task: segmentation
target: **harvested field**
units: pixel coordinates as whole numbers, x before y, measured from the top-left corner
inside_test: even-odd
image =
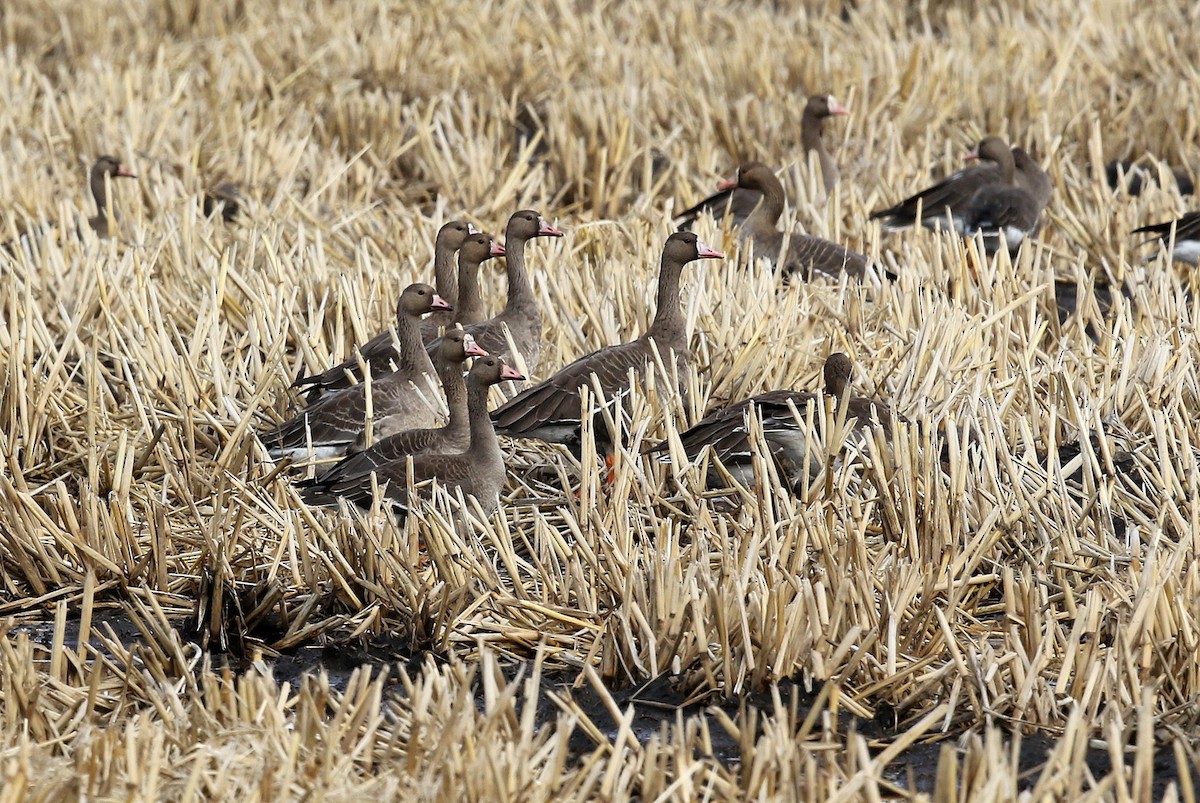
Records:
[[[1106,161],[1149,156],[1159,166],[1199,167],[1200,10],[1187,4],[1030,2],[782,3],[569,0],[415,3],[231,0],[5,0],[0,5],[0,197],[8,249],[0,260],[0,801],[87,799],[824,800],[884,799],[1194,800],[1200,745],[1200,428],[1194,273],[1130,233],[1191,208],[1170,180],[1133,197],[1106,184]],[[498,513],[469,525],[445,493],[399,524],[385,512],[309,508],[292,483],[314,469],[273,463],[255,434],[298,410],[293,378],[327,368],[389,323],[400,288],[429,278],[436,228],[456,216],[498,235],[512,210],[535,207],[567,234],[528,249],[545,323],[541,377],[583,353],[637,336],[651,320],[659,255],[675,216],[751,158],[778,168],[789,198],[787,223],[877,257],[898,280],[782,282],[762,266],[738,267],[736,235],[707,217],[696,230],[730,258],[689,266],[682,294],[698,373],[685,400],[659,386],[639,389],[611,485],[593,448],[579,462],[557,447],[505,441],[509,477]],[[825,470],[794,494],[763,459],[752,487],[707,488],[702,466],[641,456],[721,402],[776,388],[818,389],[823,358],[840,350],[855,359],[854,386],[903,414],[890,445],[882,436],[835,461],[846,432],[824,426]],[[1050,174],[1054,192],[1040,236],[1014,259],[930,230],[886,233],[867,216],[960,167],[962,154],[988,133],[1025,147]],[[853,111],[824,129],[842,178],[830,198],[799,140],[804,95],[829,90]],[[110,152],[139,177],[110,181],[121,216],[107,241],[88,232],[87,167]],[[229,181],[242,187],[237,221],[204,215],[203,194]],[[503,304],[504,273],[484,263],[489,309]]]

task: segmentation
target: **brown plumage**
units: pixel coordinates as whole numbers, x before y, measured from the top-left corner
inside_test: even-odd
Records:
[[[762,200],[741,227],[741,238],[752,245],[755,259],[764,258],[771,260],[780,274],[787,276],[796,274],[810,279],[815,271],[836,277],[844,272],[857,279],[863,278],[867,265],[867,257],[823,238],[792,232],[780,231],[777,226],[783,212],[785,202],[784,189],[772,170],[760,162],[751,162],[740,166],[734,179],[722,182],[721,188],[726,189],[736,187],[761,192]]]
[[[459,453],[468,449],[470,436],[467,395],[462,366],[468,357],[488,356],[475,342],[472,337],[461,330],[456,329],[445,332],[435,364],[442,385],[450,415],[448,423],[444,427],[409,430],[397,429],[404,423],[395,417],[387,417],[375,425],[376,443],[364,449],[361,435],[351,448],[349,455],[323,474],[315,484],[325,486],[367,473],[387,463],[418,455]]]
[[[1171,255],[1173,260],[1196,266],[1200,261],[1200,210],[1184,214],[1180,219],[1145,226],[1135,229],[1133,233],[1147,233],[1155,235],[1145,242],[1159,241],[1164,247],[1169,247],[1174,237],[1174,247]]]
[[[523,361],[526,372],[532,375],[537,369],[541,353],[542,316],[525,265],[526,244],[531,239],[539,237],[562,237],[562,232],[552,226],[535,210],[521,210],[511,216],[506,228],[505,240],[508,286],[506,307],[491,319],[468,325],[463,328],[473,336],[479,345],[490,354],[503,357],[516,366],[522,366],[509,347],[509,335]],[[428,345],[431,353],[438,348],[435,341]]]
[[[744,399],[711,412],[695,425],[679,434],[681,444],[690,461],[697,461],[707,447],[734,478],[745,485],[753,483],[753,447],[749,426],[751,410],[760,423],[765,444],[781,478],[793,485],[806,477],[815,477],[823,465],[823,455],[819,448],[824,440],[820,432],[808,432],[805,426],[807,405],[819,403],[821,397],[816,393],[788,390],[773,390]],[[891,432],[891,410],[884,402],[851,395],[849,386],[852,364],[847,355],[835,352],[826,359],[823,370],[825,393],[835,398],[835,415],[845,403],[847,425],[859,439],[867,427],[879,425],[890,438]],[[646,454],[663,453],[669,451],[669,441],[663,441],[645,450]],[[721,485],[719,475],[710,474],[712,484]],[[814,410],[813,421],[819,421]]]
[[[452,317],[451,325],[462,327],[480,322],[485,319],[485,312],[479,284],[479,271],[483,262],[494,257],[505,256],[506,252],[505,248],[486,233],[477,232],[468,237],[459,251],[458,264],[458,298]],[[433,338],[427,338],[426,343],[433,343]]]
[[[640,375],[654,366],[656,351],[667,369],[683,380],[688,369],[688,335],[679,300],[680,275],[685,264],[700,259],[721,259],[723,255],[707,246],[691,232],[670,235],[663,249],[658,283],[656,316],[645,334],[633,341],[604,348],[578,359],[537,385],[519,394],[492,413],[499,433],[518,438],[532,438],[565,444],[578,456],[580,448],[583,386],[593,390],[598,384],[608,402],[614,405],[630,390],[630,374]],[[599,408],[591,410],[597,441],[604,445],[612,442]],[[662,377],[663,382],[674,381],[674,376]]]
[[[373,376],[379,376],[391,370],[392,364],[398,362],[402,355],[397,354],[390,328],[374,336],[342,362],[320,373],[296,379],[292,386],[304,390],[307,402],[313,403],[329,393],[343,389],[362,381],[363,373],[359,359],[369,365]],[[446,289],[457,299],[458,291],[454,262],[454,256],[472,230],[470,224],[464,221],[453,220],[442,226],[435,241],[434,262],[435,281],[439,288]],[[453,301],[438,289],[437,293],[446,301],[447,307],[435,313],[438,317],[436,325],[431,332],[427,322],[422,322],[420,330],[423,340],[437,336],[437,326],[445,326],[452,322]]]
[[[947,220],[957,233],[963,235],[969,214],[973,225],[980,226],[988,214],[997,215],[1014,202],[1011,197],[1008,202],[988,200],[989,187],[1014,187],[1027,193],[1033,203],[1027,208],[1036,210],[1034,217],[1038,217],[1049,201],[1052,189],[1049,178],[1023,149],[1009,147],[1000,137],[988,137],[981,141],[969,158],[978,158],[982,162],[959,171],[891,207],[873,213],[870,218],[882,220],[884,230],[899,230],[918,224],[937,231],[947,226]],[[980,206],[972,212],[972,202],[977,202]]]
[[[99,157],[92,167],[89,174],[89,186],[97,206],[98,214],[88,219],[89,224],[99,238],[109,238],[110,232],[109,219],[118,220],[118,214],[115,204],[110,203],[106,178],[137,178],[117,157],[106,155]]]
[[[809,96],[801,122],[801,140],[806,159],[812,153],[816,154],[820,165],[826,194],[831,194],[839,179],[840,174],[835,160],[825,147],[822,138],[824,122],[828,117],[849,115],[849,109],[843,106],[829,93]],[[724,215],[729,214],[734,227],[740,227],[750,215],[761,199],[761,193],[751,189],[739,188],[729,188],[717,192],[676,216],[681,231],[690,229],[697,219],[705,213],[719,219]]]
[[[397,415],[397,426],[408,429],[434,426],[437,415],[429,400],[434,394],[434,369],[420,339],[419,324],[421,316],[437,309],[446,309],[450,306],[435,293],[430,285],[418,283],[408,286],[401,295],[398,305],[397,334],[401,348],[397,370],[373,377],[370,387],[372,414],[378,419]],[[321,399],[293,418],[259,435],[274,457],[290,454],[306,454],[311,448],[315,456],[322,458],[342,455],[366,425],[368,383],[358,383]]]
[[[487,409],[488,387],[501,381],[525,379],[520,373],[492,355],[476,358],[467,379],[470,438],[467,451],[457,454],[438,454],[407,457],[378,466],[364,475],[305,489],[302,496],[311,504],[331,504],[339,497],[359,505],[370,506],[377,488],[384,502],[400,513],[409,508],[408,486],[432,480],[452,492],[458,491],[475,497],[484,513],[489,515],[497,506],[506,475],[503,457]]]

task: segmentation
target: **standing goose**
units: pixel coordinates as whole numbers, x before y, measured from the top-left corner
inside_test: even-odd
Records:
[[[1173,260],[1195,266],[1200,264],[1200,211],[1192,211],[1175,220],[1136,228],[1133,233],[1145,233],[1155,235],[1144,242],[1152,242],[1156,240],[1162,243],[1163,247],[1169,247],[1174,236],[1174,248],[1170,255]]]
[[[467,358],[488,356],[471,337],[460,329],[445,332],[435,364],[445,394],[450,416],[444,427],[407,430],[396,429],[400,422],[393,416],[379,421],[375,428],[377,441],[368,448],[362,449],[361,435],[354,445],[349,455],[322,475],[315,484],[327,485],[367,473],[383,465],[411,455],[460,453],[468,448],[470,435],[466,388],[462,366]]]
[[[630,373],[641,374],[656,365],[656,351],[669,373],[673,366],[680,381],[684,381],[688,367],[688,337],[679,298],[680,276],[685,265],[698,259],[722,259],[724,254],[709,248],[692,232],[678,232],[668,237],[662,253],[658,283],[656,315],[649,329],[640,337],[633,341],[600,349],[571,363],[537,385],[522,392],[494,411],[492,417],[499,433],[517,438],[530,438],[565,444],[577,457],[581,451],[582,386],[594,390],[597,382],[609,404],[614,404],[629,391]],[[612,446],[612,437],[604,425],[601,410],[597,407],[588,412],[597,425],[594,430],[598,445]],[[662,381],[669,382],[675,378],[668,376]]]
[[[940,230],[947,225],[947,215],[955,231],[961,235],[964,231],[964,218],[969,206],[980,190],[990,185],[1016,185],[1030,194],[1041,210],[1048,203],[1051,190],[1049,179],[1023,149],[1010,147],[1000,137],[986,137],[968,157],[970,159],[979,159],[982,163],[962,169],[891,207],[871,213],[871,219],[880,219],[885,231],[896,231],[919,224],[929,229]]]
[[[780,231],[777,226],[784,209],[785,199],[783,186],[770,168],[759,162],[750,162],[738,168],[735,178],[723,182],[718,186],[722,189],[743,188],[760,192],[763,199],[742,225],[740,238],[751,242],[755,259],[766,257],[775,264],[778,272],[786,276],[797,273],[807,279],[816,271],[832,276],[837,276],[844,272],[857,279],[863,278],[867,265],[867,257],[828,240],[808,235]]]
[[[291,386],[304,390],[307,402],[312,403],[331,392],[343,389],[362,381],[363,374],[359,359],[369,365],[373,376],[378,376],[388,371],[392,363],[399,363],[403,356],[396,353],[392,332],[388,329],[371,338],[367,343],[355,349],[354,353],[341,363],[317,374],[297,378]],[[437,336],[437,326],[447,326],[452,320],[452,310],[458,294],[458,289],[454,263],[455,255],[473,228],[466,221],[454,220],[442,226],[435,241],[434,266],[436,292],[446,303],[446,307],[434,313],[439,320],[432,330],[422,321],[420,330],[423,340]],[[397,326],[403,314],[398,304],[397,313]],[[443,288],[451,295],[442,295]]]
[[[729,473],[745,486],[754,482],[753,449],[748,423],[752,407],[760,424],[766,445],[781,477],[793,486],[804,476],[815,477],[823,465],[819,439],[810,445],[809,435],[820,437],[820,433],[807,433],[804,424],[807,405],[819,402],[820,397],[815,393],[787,390],[775,390],[756,395],[711,412],[695,425],[679,435],[684,452],[694,463],[708,447]],[[891,410],[884,402],[849,395],[849,382],[853,365],[845,353],[834,353],[826,359],[823,370],[825,393],[835,399],[835,410],[845,403],[847,427],[860,439],[868,427],[879,425],[887,436],[891,437]],[[669,441],[663,441],[645,450],[646,454],[663,453],[669,451]],[[710,473],[710,483],[721,485],[716,475]]]
[[[396,417],[393,423],[399,430],[434,426],[436,418],[434,407],[428,402],[435,370],[420,340],[419,317],[432,311],[449,309],[450,305],[438,296],[431,285],[418,283],[408,286],[401,295],[398,305],[397,333],[401,347],[397,370],[374,377],[370,385],[373,418]],[[368,409],[367,383],[362,382],[322,398],[291,419],[261,434],[261,439],[268,447],[272,457],[308,454],[310,446],[317,459],[342,455],[365,428]]]
[[[481,264],[488,259],[506,255],[506,248],[484,232],[477,232],[469,236],[459,251],[457,284],[459,291],[458,299],[452,317],[451,324],[461,327],[481,322],[485,319],[484,305],[479,286],[479,272]],[[427,338],[426,343],[432,344],[433,340]]]
[[[840,177],[836,162],[825,147],[822,140],[823,124],[828,117],[849,115],[849,109],[839,103],[831,93],[809,96],[801,121],[801,140],[806,158],[810,153],[816,153],[821,168],[823,181],[827,196],[831,194]],[[706,213],[718,218],[727,211],[732,217],[734,227],[740,227],[754,210],[761,198],[761,193],[750,189],[733,188],[721,190],[676,216],[680,221],[679,230],[688,230],[700,216]]]
[[[525,264],[526,243],[531,239],[539,237],[562,237],[563,233],[549,224],[539,213],[533,210],[521,210],[511,216],[506,227],[505,242],[508,286],[506,306],[498,315],[490,319],[463,327],[475,339],[479,346],[490,354],[505,357],[511,363],[520,365],[515,356],[510,353],[509,336],[523,361],[526,374],[534,374],[540,361],[542,318]],[[437,347],[435,341],[428,345],[432,353]]]
[[[377,490],[394,510],[405,513],[410,505],[407,486],[433,480],[451,492],[458,491],[475,497],[484,513],[488,515],[497,508],[506,473],[502,454],[487,408],[489,386],[505,380],[524,380],[519,372],[492,355],[476,358],[466,382],[469,414],[469,444],[465,452],[454,454],[428,454],[410,458],[406,457],[376,467],[367,473],[305,489],[302,496],[311,504],[330,504],[340,497],[362,506],[370,506]]]

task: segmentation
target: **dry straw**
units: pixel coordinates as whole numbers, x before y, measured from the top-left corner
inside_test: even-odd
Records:
[[[358,3],[8,0],[0,6],[0,130],[6,237],[45,223],[45,231],[0,264],[0,799],[355,799],[881,799],[913,789],[897,766],[938,740],[922,777],[936,799],[1194,799],[1200,593],[1194,280],[1128,233],[1186,208],[1174,188],[1118,197],[1102,181],[1105,160],[1145,154],[1195,168],[1198,17],[1186,4],[1100,2],[770,4],[659,2]],[[590,443],[580,463],[548,446],[512,444],[502,511],[467,528],[472,501],[439,496],[400,526],[383,513],[307,509],[288,480],[304,469],[270,464],[253,433],[296,410],[287,386],[300,370],[324,369],[385,324],[401,286],[429,276],[433,233],[451,215],[498,233],[511,210],[533,205],[569,232],[564,241],[530,248],[549,368],[646,329],[658,256],[673,212],[698,200],[741,159],[778,165],[790,199],[788,222],[879,256],[901,275],[895,284],[779,283],[765,270],[701,264],[688,270],[683,301],[699,369],[685,401],[654,385],[635,392],[614,485],[605,488]],[[708,488],[720,465],[651,462],[639,454],[718,403],[776,387],[816,388],[822,359],[835,350],[853,355],[857,391],[883,397],[908,418],[893,438],[841,454],[842,435],[825,408],[796,412],[824,424],[824,473],[792,494],[761,457],[754,487]],[[1027,146],[1049,171],[1056,191],[1041,240],[1014,261],[932,233],[881,234],[866,214],[947,172],[984,132]],[[802,94],[832,89],[854,112],[825,132],[843,181],[828,200],[798,141]],[[117,185],[118,237],[104,242],[72,236],[91,209],[82,176],[93,157],[116,152],[140,177]],[[373,643],[376,666],[285,682],[273,662],[324,643],[349,652]],[[644,729],[626,691],[666,673],[686,708]],[[237,180],[247,201],[238,225],[203,218],[201,191]],[[1058,319],[1055,282],[1078,283],[1079,313]],[[1020,740],[1049,737],[1044,769],[1029,774]],[[736,252],[730,233],[704,219],[701,235]],[[492,307],[504,292],[498,270],[483,280]],[[775,684],[790,678],[813,690],[806,702]],[[229,649],[229,669],[199,647]],[[849,715],[887,723],[856,730]],[[753,692],[755,705],[717,706]]]

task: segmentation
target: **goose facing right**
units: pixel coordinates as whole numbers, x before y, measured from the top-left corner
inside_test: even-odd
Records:
[[[815,154],[820,167],[826,195],[831,195],[840,177],[836,161],[826,148],[822,138],[824,123],[829,117],[850,115],[850,110],[838,102],[832,94],[825,93],[809,96],[801,121],[801,141],[806,158],[811,154]],[[677,215],[680,231],[689,230],[700,216],[707,213],[718,219],[727,211],[731,215],[733,227],[740,228],[762,198],[762,194],[754,189],[730,187],[717,192]]]
[[[489,387],[502,381],[522,381],[524,376],[498,358],[490,356],[477,357],[466,380],[469,416],[470,438],[467,451],[456,454],[434,454],[396,460],[376,467],[369,472],[324,485],[303,489],[302,494],[308,504],[332,504],[340,497],[361,506],[370,506],[377,490],[382,496],[382,501],[403,516],[413,502],[408,495],[408,485],[435,480],[444,488],[475,497],[485,515],[490,515],[498,505],[506,474],[502,453],[487,408]]]
[[[402,292],[398,306],[397,333],[401,347],[397,370],[374,377],[371,383],[362,382],[322,398],[291,419],[262,433],[260,437],[274,459],[285,455],[304,456],[311,452],[318,459],[341,456],[365,428],[369,410],[377,420],[396,415],[395,426],[399,429],[414,429],[433,426],[437,419],[436,408],[429,403],[435,370],[420,340],[419,324],[421,316],[436,310],[446,310],[451,306],[438,296],[431,285],[418,283],[410,285]]]
[[[688,335],[679,299],[680,279],[685,264],[698,260],[723,258],[723,254],[709,247],[692,232],[677,232],[668,238],[662,252],[658,284],[656,313],[652,324],[642,336],[630,342],[609,346],[577,359],[540,383],[515,396],[492,413],[498,432],[513,438],[531,438],[565,445],[576,456],[580,455],[582,418],[587,413],[596,424],[594,430],[598,445],[611,446],[611,438],[598,406],[586,413],[583,409],[583,387],[594,388],[593,376],[610,404],[615,404],[630,391],[630,374],[640,375],[655,365],[656,351],[666,369],[683,381],[688,369]]]

